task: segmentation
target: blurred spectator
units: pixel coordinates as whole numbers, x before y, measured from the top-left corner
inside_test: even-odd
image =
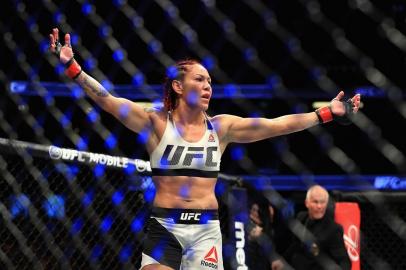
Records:
[[[305,204],[307,211],[301,212],[297,215],[297,219],[300,223],[292,224],[291,228],[296,237],[291,245],[286,252],[284,256],[293,268],[297,270],[308,269],[314,270],[323,269],[334,270],[338,269],[347,270],[351,269],[351,263],[344,245],[343,234],[343,230],[341,226],[335,222],[332,213],[328,211],[328,206],[329,196],[327,191],[319,185],[315,185],[308,190],[306,195]]]
[[[282,261],[276,253],[274,242],[272,241],[273,233],[272,225],[274,216],[274,209],[269,203],[264,203],[260,206],[256,203],[252,203],[250,210],[250,223],[247,228],[248,232],[247,251],[247,265],[249,269],[264,270],[281,270],[283,265]]]

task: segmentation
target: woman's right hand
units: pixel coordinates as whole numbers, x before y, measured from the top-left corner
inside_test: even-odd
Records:
[[[64,64],[68,63],[74,56],[73,51],[71,47],[70,35],[69,34],[65,34],[64,40],[64,44],[62,45],[59,41],[59,32],[58,28],[54,28],[53,27],[52,32],[49,36],[50,43],[49,46],[51,52],[57,55],[60,61]]]

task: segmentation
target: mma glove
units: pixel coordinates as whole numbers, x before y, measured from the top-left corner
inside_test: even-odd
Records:
[[[320,125],[321,124],[329,122],[333,120],[343,125],[348,125],[352,123],[351,119],[354,113],[353,112],[354,104],[352,100],[348,99],[347,101],[340,101],[338,102],[342,102],[344,107],[345,111],[344,115],[340,116],[333,113],[331,109],[331,106],[327,106],[319,108],[315,111],[319,120]]]
[[[76,61],[73,56],[72,57],[70,60],[65,63],[65,73],[68,77],[72,79],[76,79],[80,74],[82,72],[82,68],[81,67]],[[55,53],[58,58],[59,60],[62,47],[62,44],[58,41],[56,41],[55,44]]]

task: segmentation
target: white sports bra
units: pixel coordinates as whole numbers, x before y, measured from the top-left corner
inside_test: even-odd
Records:
[[[212,178],[217,178],[220,169],[221,155],[218,136],[210,120],[206,116],[206,130],[201,139],[197,142],[188,142],[182,138],[177,129],[169,111],[167,118],[167,124],[163,135],[158,145],[150,155],[150,162],[153,176],[192,176]]]

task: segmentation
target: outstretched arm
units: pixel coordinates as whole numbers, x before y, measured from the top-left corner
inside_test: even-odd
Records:
[[[247,143],[300,131],[309,128],[318,124],[328,122],[336,118],[340,118],[344,117],[348,114],[356,113],[358,111],[360,104],[360,95],[355,95],[350,101],[342,102],[341,100],[345,93],[341,91],[331,102],[329,106],[319,109],[315,112],[296,114],[287,115],[272,119],[260,118],[245,118],[229,115],[218,116],[220,123],[220,131],[225,142],[228,143],[234,142],[241,143]]]
[[[61,62],[67,67],[65,72],[67,76],[75,80],[84,90],[88,96],[92,99],[104,110],[110,113],[122,122],[122,123],[135,132],[139,132],[150,125],[150,119],[148,113],[141,107],[127,99],[114,97],[96,80],[84,72],[74,58],[73,49],[72,51],[71,44],[70,35],[66,34],[64,38],[64,45],[60,44],[59,39],[59,30],[55,27],[49,36],[50,40],[50,51],[56,54]]]

